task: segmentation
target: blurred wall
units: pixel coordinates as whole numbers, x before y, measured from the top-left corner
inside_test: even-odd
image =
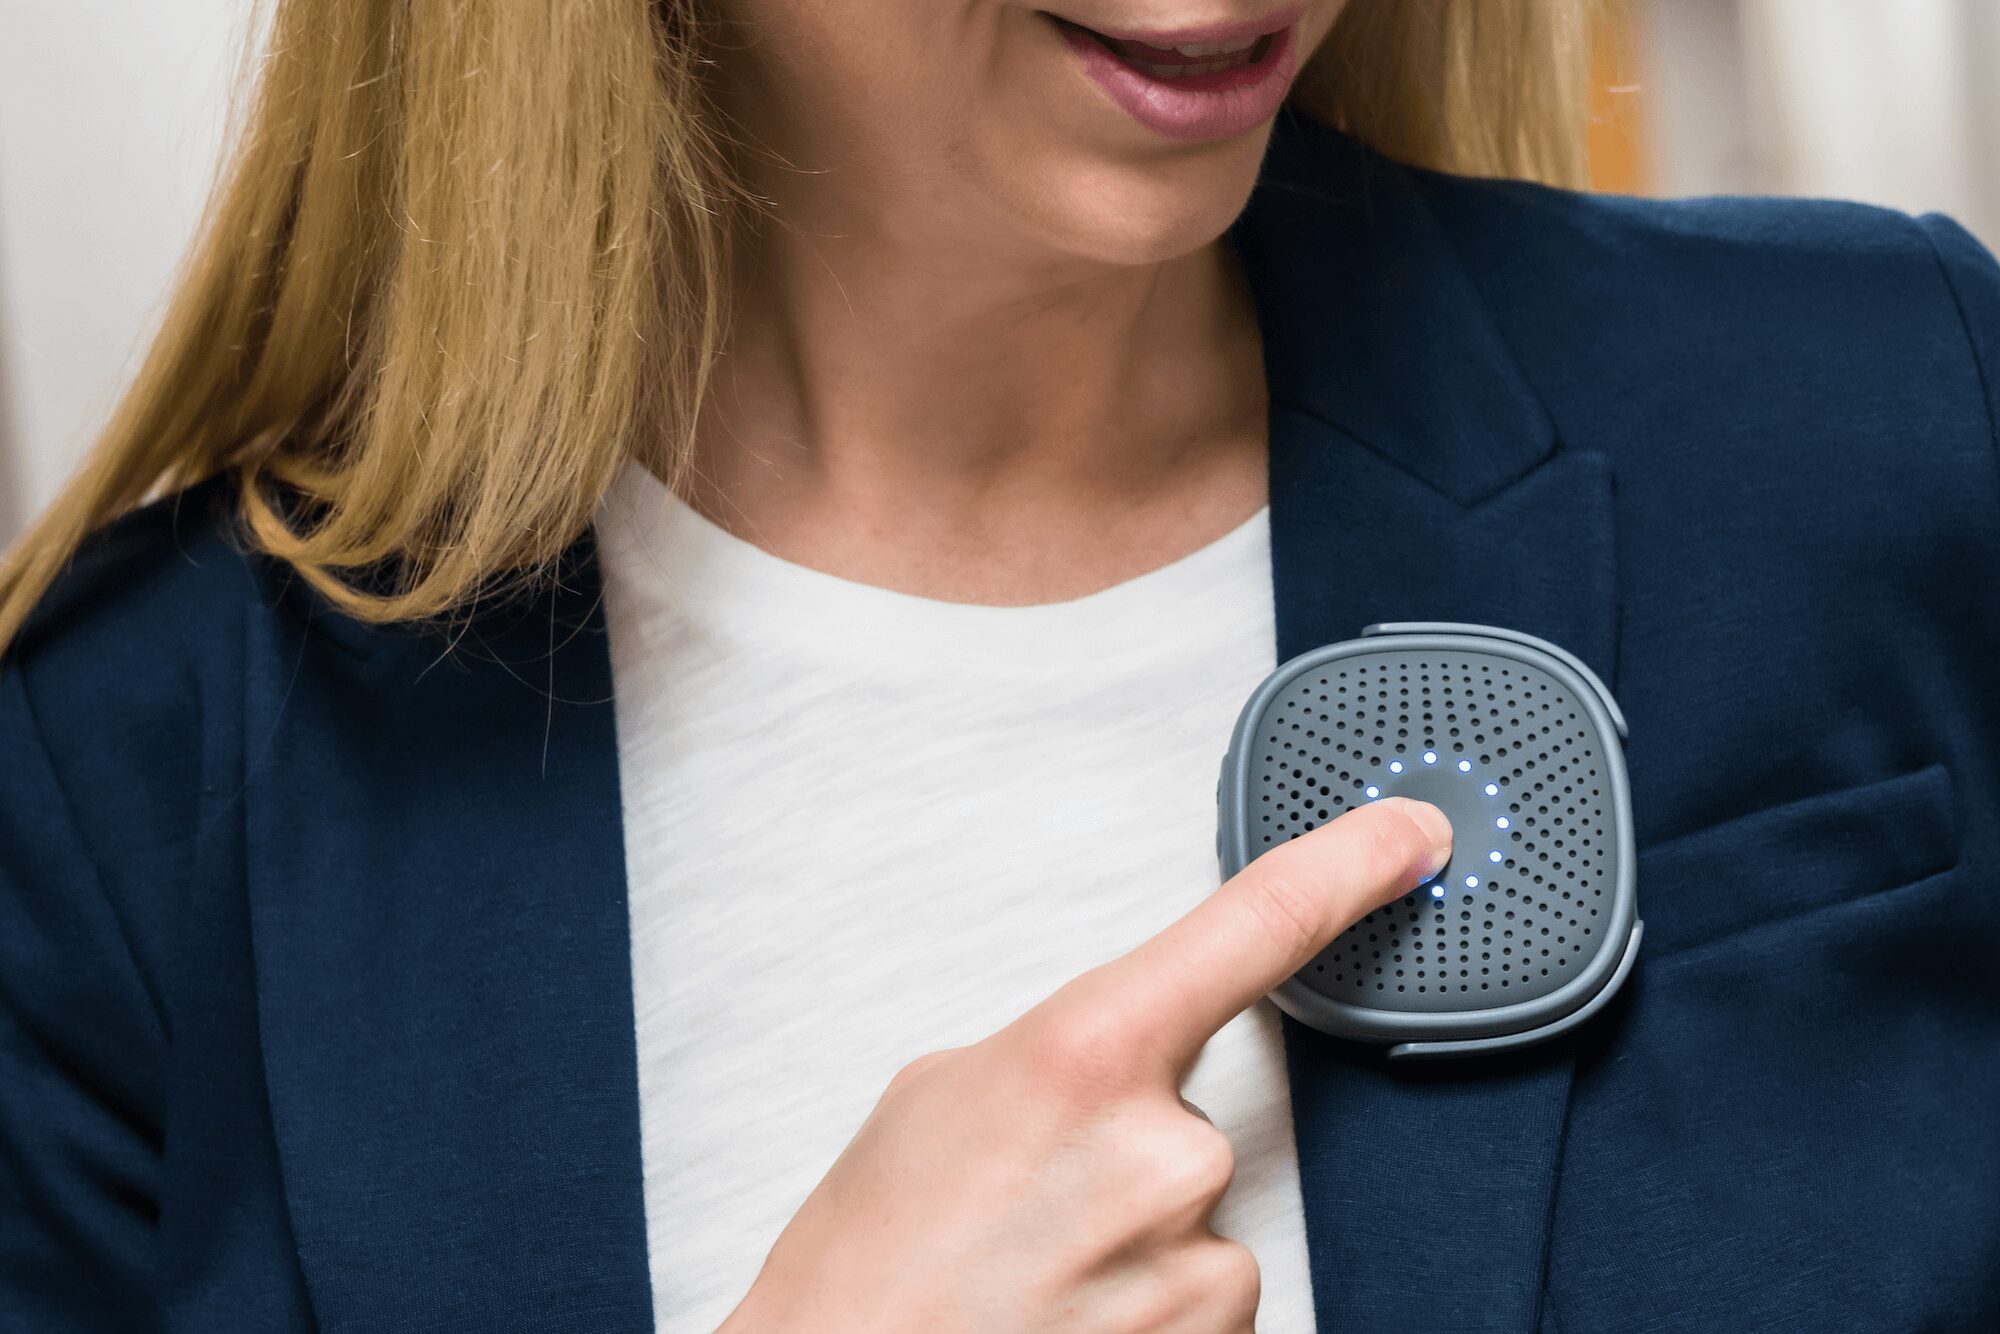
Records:
[[[1914,211],[1951,212],[1992,246],[2000,238],[2000,0],[1641,0],[1630,7],[1654,161],[1648,187],[1661,194],[1768,193],[1854,198]]]
[[[107,412],[155,320],[167,283],[198,219],[219,150],[228,97],[249,10],[244,0],[0,0],[0,543],[49,498]]]

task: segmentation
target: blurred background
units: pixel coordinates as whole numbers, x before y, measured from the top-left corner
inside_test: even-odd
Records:
[[[246,0],[0,0],[0,545],[52,495],[106,415],[155,320],[170,277],[206,197],[246,39]],[[1772,193],[1840,197],[1955,215],[1991,246],[2000,239],[2000,0],[1632,0],[1607,12],[1596,41],[1591,150],[1597,188],[1639,194]]]

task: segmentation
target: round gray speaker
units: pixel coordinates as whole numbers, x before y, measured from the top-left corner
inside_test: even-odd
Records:
[[[1314,649],[1279,666],[1254,692],[1237,719],[1218,784],[1218,859],[1225,880],[1263,852],[1381,796],[1406,795],[1439,805],[1454,826],[1450,863],[1414,891],[1365,916],[1271,994],[1280,1009],[1315,1029],[1344,1038],[1389,1045],[1392,1057],[1436,1057],[1497,1051],[1539,1042],[1580,1024],[1609,1000],[1633,968],[1640,936],[1622,713],[1602,683],[1578,658],[1546,640],[1491,626],[1415,622],[1368,625],[1359,638]]]

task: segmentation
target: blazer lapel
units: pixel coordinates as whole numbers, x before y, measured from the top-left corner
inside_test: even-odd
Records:
[[[519,609],[480,615],[447,660],[440,637],[363,626],[287,592],[298,613],[254,617],[248,650],[246,848],[264,1060],[289,1210],[310,1295],[324,1329],[651,1328],[622,835],[608,662],[586,540],[566,588]]]
[[[1513,361],[1410,174],[1331,132],[1286,117],[1274,136],[1257,193],[1233,232],[1258,301],[1272,398],[1270,452],[1272,570],[1280,661],[1383,621],[1467,621],[1509,626],[1571,649],[1617,689],[1612,476],[1602,454],[1560,449],[1551,419]],[[1470,1063],[1392,1068],[1378,1051],[1332,1040],[1286,1017],[1284,1022],[1317,1314],[1324,1329],[1531,1330],[1537,1327],[1547,1239],[1573,1062],[1567,1043]]]

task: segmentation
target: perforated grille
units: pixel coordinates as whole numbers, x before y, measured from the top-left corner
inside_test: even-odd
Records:
[[[1248,853],[1252,856],[1383,795],[1408,795],[1438,804],[1454,823],[1454,852],[1448,867],[1415,891],[1370,914],[1329,946],[1301,974],[1310,986],[1333,999],[1380,1009],[1430,1011],[1493,1008],[1547,995],[1575,976],[1603,948],[1616,882],[1611,789],[1600,739],[1583,704],[1561,679],[1514,659],[1477,652],[1410,649],[1333,660],[1292,680],[1266,710],[1253,753]]]

